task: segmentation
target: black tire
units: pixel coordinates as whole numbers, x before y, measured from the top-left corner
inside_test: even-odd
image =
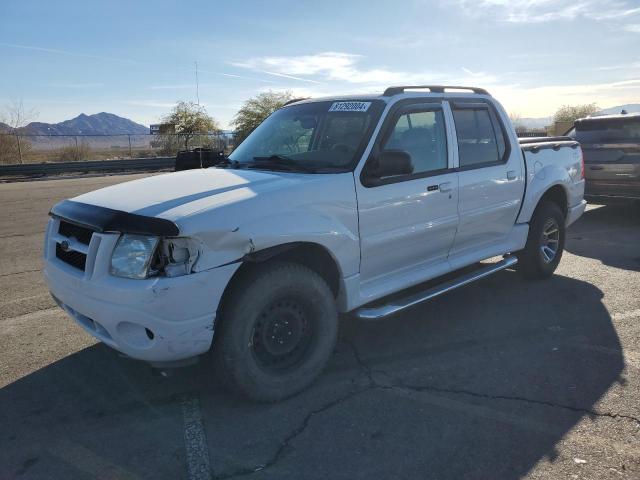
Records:
[[[225,300],[220,317],[220,329],[215,333],[219,336],[214,347],[214,358],[221,363],[220,367],[229,386],[240,393],[256,401],[272,402],[288,397],[301,391],[311,384],[319,375],[333,352],[337,335],[337,312],[333,294],[324,279],[307,267],[294,263],[272,262],[256,267],[235,284],[229,298]]]
[[[537,206],[530,224],[529,232],[525,248],[516,253],[518,260],[517,269],[525,278],[534,279],[543,279],[552,275],[560,262],[564,248],[565,240],[565,218],[559,206],[553,202],[544,202]],[[557,234],[547,234],[557,228]],[[551,252],[553,245],[557,245],[552,256]]]

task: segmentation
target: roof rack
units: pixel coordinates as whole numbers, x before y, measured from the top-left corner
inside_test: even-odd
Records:
[[[288,105],[301,101],[309,99],[311,97],[301,97],[299,98],[294,98],[285,102],[282,106],[281,108]]]
[[[388,88],[384,91],[383,96],[391,96],[403,93],[407,90],[412,89],[427,89],[433,93],[445,93],[445,90],[468,90],[478,94],[490,95],[486,89],[475,87],[455,86],[433,85],[417,85],[413,86],[393,86]]]

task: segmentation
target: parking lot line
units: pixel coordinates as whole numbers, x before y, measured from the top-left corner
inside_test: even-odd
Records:
[[[182,401],[182,409],[184,425],[184,436],[186,456],[187,472],[189,480],[209,480],[211,477],[211,473],[208,448],[206,438],[201,412],[199,400],[196,398],[186,396]]]
[[[612,315],[612,319],[616,321],[626,320],[637,317],[640,317],[640,309],[636,309],[634,310],[620,313]]]

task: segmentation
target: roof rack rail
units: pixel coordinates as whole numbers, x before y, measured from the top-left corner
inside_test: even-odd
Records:
[[[281,108],[288,105],[301,101],[309,99],[311,97],[301,97],[299,98],[294,98],[285,102],[282,106]]]
[[[412,86],[393,86],[388,88],[384,91],[383,96],[391,96],[403,93],[407,90],[412,89],[427,89],[431,92],[436,93],[445,93],[445,90],[469,90],[478,94],[490,95],[486,89],[476,87],[456,86],[434,85],[414,85]]]

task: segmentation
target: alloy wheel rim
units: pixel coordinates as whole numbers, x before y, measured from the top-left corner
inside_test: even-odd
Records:
[[[545,222],[542,233],[540,249],[544,263],[551,263],[556,257],[559,249],[560,231],[559,225],[555,219],[550,218]]]

